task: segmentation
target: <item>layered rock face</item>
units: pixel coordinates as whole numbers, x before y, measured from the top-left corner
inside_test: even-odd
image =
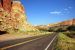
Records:
[[[8,31],[9,33],[10,29],[12,32],[12,30],[19,31],[17,30],[23,31],[27,31],[36,30],[38,29],[36,29],[32,26],[29,24],[28,24],[26,15],[24,11],[24,7],[23,6],[19,0],[18,1],[14,0],[0,0],[0,6],[1,4],[0,9],[0,31]]]
[[[2,8],[2,0],[0,0],[0,8]]]
[[[11,0],[2,0],[3,9],[9,12],[11,11],[11,3],[12,5]]]
[[[70,26],[71,25],[75,25],[75,19],[71,19],[71,20],[64,21],[59,23],[61,25],[66,25]]]
[[[57,26],[66,26],[75,25],[75,19],[70,19],[72,20],[68,20],[61,22],[54,24],[49,24],[48,26],[52,27]]]
[[[72,25],[75,25],[75,19],[72,20]]]

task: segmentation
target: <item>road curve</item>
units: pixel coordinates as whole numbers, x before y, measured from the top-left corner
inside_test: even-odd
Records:
[[[1,46],[0,44],[0,47],[1,49],[4,50],[49,50],[47,49],[52,47],[50,47],[52,43],[55,39],[57,35],[58,34],[54,33],[51,35],[47,35],[34,37],[26,39],[21,39],[9,41],[4,44],[3,42],[4,45]],[[13,42],[12,43],[12,41],[13,41]],[[1,44],[2,44],[2,43],[1,42]],[[9,45],[8,46],[8,44],[9,44]]]

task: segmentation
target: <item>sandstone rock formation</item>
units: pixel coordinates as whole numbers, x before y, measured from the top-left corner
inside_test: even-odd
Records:
[[[72,20],[68,20],[58,23],[61,25],[65,25],[70,26],[71,25],[75,25],[75,19],[70,19]]]
[[[20,1],[21,0],[0,0],[0,31],[5,31],[9,32],[14,30],[15,31],[19,31],[17,30],[22,31],[29,31],[33,30],[36,31],[37,29],[32,26],[27,22],[27,18],[25,12],[24,13],[24,8]]]
[[[75,19],[70,19],[72,20],[68,20],[61,22],[54,24],[49,24],[47,25],[51,27],[58,26],[66,26],[75,25]]]

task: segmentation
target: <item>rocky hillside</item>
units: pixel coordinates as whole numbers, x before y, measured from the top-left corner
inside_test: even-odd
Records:
[[[61,22],[53,24],[48,24],[49,27],[60,26],[66,26],[75,25],[75,19],[70,19],[72,20],[68,20]]]
[[[49,31],[50,28],[57,30],[60,28],[63,28],[61,29],[66,30],[67,27],[73,25],[75,25],[75,19],[70,19],[72,20],[68,20],[57,23],[45,25],[39,25],[34,27],[41,31]]]
[[[41,31],[46,31],[50,28],[46,25],[39,25],[34,27]]]
[[[61,25],[75,25],[75,19],[71,19],[71,20],[64,21],[59,23]]]
[[[22,31],[32,31],[32,30],[36,31],[37,29],[32,26],[27,22],[27,18],[25,13],[26,13],[24,10],[24,8],[20,1],[18,0],[19,1],[13,0],[1,0],[0,3],[0,31],[6,31],[11,33],[11,31],[19,31],[17,30]]]

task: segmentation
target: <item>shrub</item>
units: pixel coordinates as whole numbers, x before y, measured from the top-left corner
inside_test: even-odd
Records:
[[[75,31],[75,26],[73,25],[70,26],[66,29],[70,31]]]
[[[48,30],[49,32],[53,32],[54,30],[54,28],[49,28]]]

